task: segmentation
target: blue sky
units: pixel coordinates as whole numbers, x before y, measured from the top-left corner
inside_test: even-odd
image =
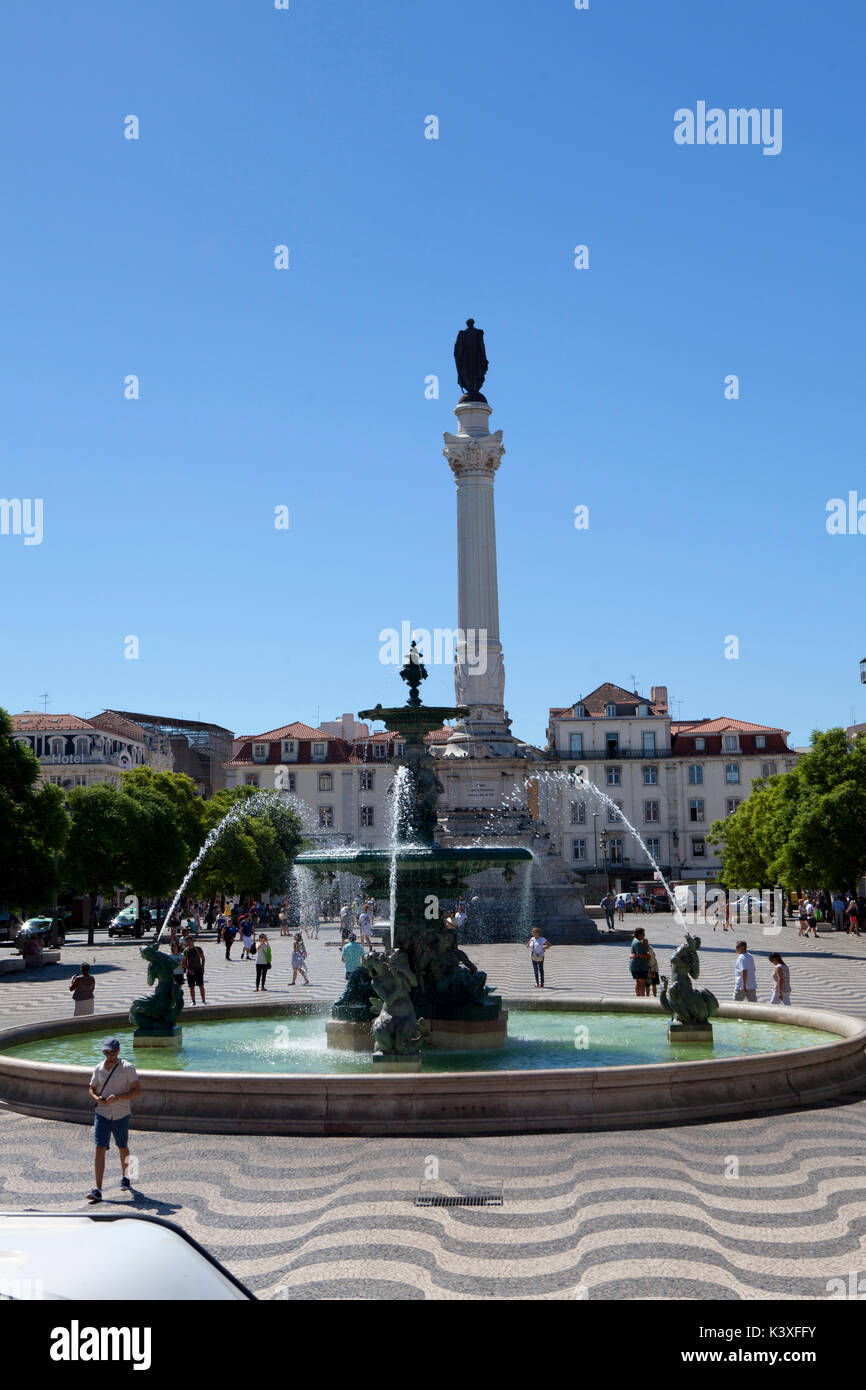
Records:
[[[397,0],[296,0],[282,13],[268,0],[197,0],[40,6],[8,0],[2,23],[3,334],[0,344],[0,495],[44,500],[43,543],[0,535],[0,704],[85,714],[107,706],[213,720],[245,733],[404,699],[395,671],[378,660],[382,628],[456,626],[455,488],[440,448],[459,394],[450,353],[456,332],[470,314],[485,331],[490,368],[485,389],[507,449],[496,483],[501,617],[509,709],[520,737],[541,741],[549,705],[567,704],[604,680],[667,685],[681,717],[728,714],[785,727],[802,744],[812,728],[866,719],[857,665],[866,650],[862,596],[866,536],[828,536],[826,502],[866,488],[863,454],[862,58],[866,12],[852,3],[595,0],[581,13],[570,0],[440,0],[434,7]],[[674,144],[674,111],[697,104],[783,109],[783,151]],[[452,674],[433,667],[424,699],[451,701]],[[573,269],[575,244],[589,245],[590,269]],[[124,378],[139,375],[140,400],[124,400]],[[274,270],[276,245],[289,245],[290,270]],[[740,399],[724,399],[727,374],[740,376]],[[128,114],[140,118],[140,140],[123,139]],[[589,506],[589,530],[574,530],[576,505]],[[277,505],[290,508],[289,530],[273,528]],[[424,398],[427,375],[440,377],[439,400]],[[726,636],[739,637],[739,660],[724,658]],[[423,138],[429,114],[439,117],[439,140]],[[139,637],[139,660],[124,658],[127,636]]]

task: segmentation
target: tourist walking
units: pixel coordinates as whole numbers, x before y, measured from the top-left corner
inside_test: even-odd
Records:
[[[616,909],[619,922],[622,923],[624,919],[625,907],[625,897],[621,892],[616,899]]]
[[[643,997],[648,994],[649,978],[649,948],[643,927],[635,928],[630,950],[630,972],[635,983],[635,994],[639,997]]]
[[[235,920],[233,908],[232,919],[227,922],[224,929],[225,957],[227,961],[231,961],[231,950],[237,929],[237,925]]]
[[[87,1195],[92,1202],[101,1202],[106,1154],[113,1136],[119,1153],[122,1169],[121,1187],[127,1191],[131,1186],[127,1172],[129,1155],[128,1136],[131,1107],[130,1102],[142,1093],[137,1073],[132,1064],[120,1058],[119,1051],[120,1045],[116,1037],[105,1040],[102,1049],[104,1061],[93,1070],[89,1085],[89,1094],[96,1107],[94,1119],[95,1161],[95,1186]]]
[[[254,945],[254,929],[251,916],[247,916],[243,921],[241,925],[242,953],[241,959],[252,960]]]
[[[256,979],[255,990],[266,990],[265,980],[272,963],[272,955],[267,936],[263,932],[258,939],[255,961],[256,967]]]
[[[647,940],[648,962],[648,972],[646,994],[649,995],[651,990],[653,997],[657,997],[658,986],[660,982],[660,978],[658,962],[654,950]]]
[[[769,961],[774,966],[773,975],[774,984],[770,1004],[777,1004],[790,1005],[790,971],[788,965],[784,962],[780,953],[774,952],[769,954]]]
[[[196,944],[188,928],[185,928],[183,938],[183,953],[181,959],[182,968],[185,973],[192,1004],[196,1004],[195,988],[200,990],[202,1005],[206,1002],[205,995],[204,980],[205,955],[202,948]]]
[[[352,932],[341,949],[341,959],[344,965],[347,979],[354,971],[360,967],[364,959],[364,951],[362,946],[356,939]]]
[[[615,923],[614,914],[616,906],[616,900],[612,892],[609,889],[602,899],[600,904],[604,912],[608,932],[612,932],[616,930]]]
[[[298,972],[302,975],[305,985],[310,985],[306,970],[307,953],[302,934],[298,932],[294,936],[291,962],[293,975],[289,985],[295,985]]]
[[[74,1016],[89,1015],[94,1014],[94,1000],[95,980],[90,971],[90,966],[88,962],[83,962],[80,968],[80,972],[73,977],[69,986],[74,1001]]]
[[[817,928],[817,916],[815,904],[811,899],[807,899],[806,903],[807,925],[805,935],[808,937],[810,930],[816,939],[818,935]]]
[[[542,936],[539,927],[534,926],[531,931],[531,936],[528,944],[535,980],[535,987],[545,988],[544,971],[544,957],[547,950],[550,946],[550,942]]]
[[[834,898],[832,904],[833,916],[835,929],[840,931],[845,929],[845,904],[841,894],[837,893]]]
[[[754,957],[749,951],[746,941],[738,941],[736,945],[737,957],[735,967],[735,990],[734,997],[735,1001],[747,1000],[751,1002],[757,1002],[756,989],[756,969]]]
[[[361,945],[366,947],[372,949],[371,931],[372,929],[372,919],[370,913],[365,903],[363,911],[359,914],[358,923]]]
[[[858,904],[856,898],[852,896],[847,908],[848,924],[848,934],[854,934],[859,936],[860,932],[859,927]]]

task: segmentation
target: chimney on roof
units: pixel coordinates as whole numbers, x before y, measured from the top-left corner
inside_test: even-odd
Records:
[[[654,705],[659,706],[662,713],[668,714],[668,690],[666,686],[652,686],[650,692],[650,702]]]

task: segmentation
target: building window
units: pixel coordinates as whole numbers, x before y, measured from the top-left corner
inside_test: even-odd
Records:
[[[360,823],[362,827],[371,828],[374,826],[374,807],[371,805],[361,805],[360,812]]]
[[[726,752],[739,752],[738,736],[734,734],[726,734],[723,739],[723,750]]]
[[[613,865],[621,865],[623,862],[623,838],[612,837],[608,841],[608,861]]]
[[[705,857],[705,841],[703,837],[694,837],[692,840],[692,857],[699,858]]]
[[[373,758],[379,760],[385,760],[387,756],[387,743],[374,743],[372,746]]]
[[[644,785],[653,786],[658,784],[658,769],[654,766],[646,766],[643,770],[643,775]]]
[[[587,843],[585,839],[575,839],[573,842],[572,855],[574,862],[586,862],[586,845]]]
[[[644,820],[648,823],[658,823],[660,819],[659,808],[659,802],[656,800],[648,800],[644,802]]]
[[[741,803],[741,799],[737,798],[726,798],[726,815],[730,816],[735,813],[735,812]]]
[[[725,766],[725,781],[729,784],[739,784],[740,780],[740,771],[738,763],[732,763]]]
[[[762,762],[762,778],[768,778],[776,775],[776,761]]]
[[[77,737],[75,741],[75,754],[79,757],[88,757],[90,750],[89,741],[87,737]]]
[[[642,736],[643,751],[645,755],[654,755],[656,750],[656,736],[654,731],[645,731]]]
[[[619,786],[621,783],[621,768],[617,766],[608,766],[606,769],[606,781],[608,786]]]
[[[74,778],[74,786],[76,787],[87,786],[87,779],[85,775],[76,775]]]
[[[583,736],[581,732],[572,732],[570,735],[570,753],[574,756],[581,756],[583,752]]]
[[[582,704],[577,704],[575,707],[574,718],[586,718],[586,713],[585,706]]]
[[[616,705],[611,702],[606,705],[605,710],[606,717],[616,717],[617,713]]]
[[[661,842],[659,838],[653,837],[647,837],[646,843],[648,854],[656,863],[660,863],[661,857]]]
[[[322,761],[326,760],[327,748],[326,742],[313,741],[311,745],[311,760],[316,761]]]
[[[333,788],[332,773],[320,773],[318,776],[318,788],[319,792],[330,792]]]
[[[637,707],[637,713],[638,717],[649,717],[649,706],[645,702],[639,704]]]
[[[398,743],[394,745],[394,756],[398,758],[402,757],[404,753],[404,743]]]
[[[268,754],[268,744],[263,742],[258,742],[253,744],[252,752],[253,760],[258,762],[262,762],[266,761]]]
[[[691,799],[689,803],[690,822],[703,822],[704,818],[704,799]]]
[[[333,810],[333,806],[321,806],[318,808],[319,820],[319,826],[322,828],[332,828],[334,824]]]
[[[619,823],[621,819],[622,803],[616,801],[613,805],[608,807],[607,812],[607,821],[610,823]]]
[[[570,804],[570,824],[586,824],[586,804],[582,801],[572,801]]]
[[[56,738],[52,737],[50,740],[50,754],[54,757],[60,757],[64,756],[65,739],[61,738]]]
[[[689,785],[703,785],[703,769],[702,765],[689,765],[688,772]]]
[[[766,748],[766,736],[762,735],[757,735],[755,738],[755,745],[756,749],[762,749]]]
[[[256,773],[247,773],[245,776],[245,785],[253,787],[259,787],[259,775]]]
[[[696,737],[694,741],[694,746],[696,751],[705,751],[706,747],[706,739],[702,737]]]
[[[606,738],[606,746],[607,756],[612,757],[618,757],[619,751],[619,734],[607,732],[605,736]]]
[[[373,791],[375,783],[375,773],[371,770],[362,770],[360,774],[360,790],[365,791]]]
[[[286,762],[293,761],[297,761],[298,751],[298,745],[296,740],[283,739],[281,751],[282,761]]]
[[[296,791],[296,773],[288,773],[286,779],[287,785],[285,789],[292,793]]]

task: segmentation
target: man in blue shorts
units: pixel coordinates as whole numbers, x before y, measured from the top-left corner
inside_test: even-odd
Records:
[[[113,1136],[120,1156],[123,1173],[121,1187],[129,1191],[131,1184],[127,1172],[129,1152],[128,1135],[131,1109],[130,1102],[141,1093],[137,1072],[132,1064],[121,1059],[119,1053],[120,1042],[115,1037],[106,1040],[102,1048],[104,1061],[93,1071],[88,1092],[96,1107],[94,1123],[95,1151],[95,1186],[87,1195],[92,1202],[101,1201],[106,1154]]]

